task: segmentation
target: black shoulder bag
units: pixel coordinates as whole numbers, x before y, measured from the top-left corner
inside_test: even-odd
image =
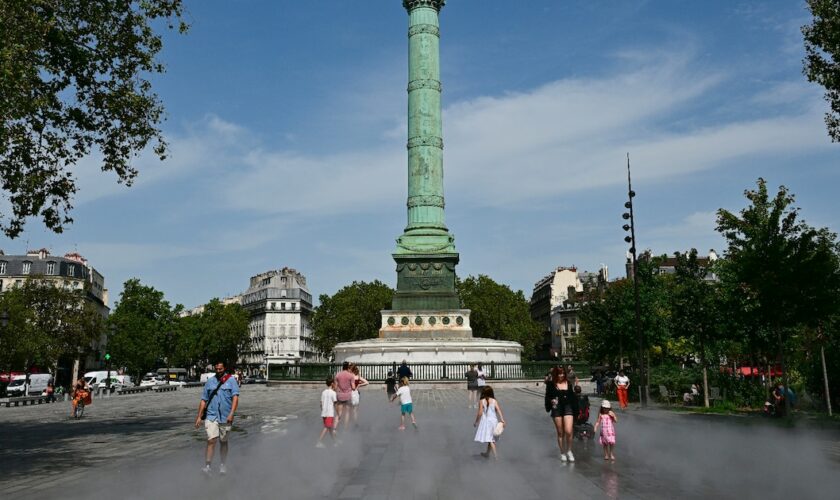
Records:
[[[201,416],[201,420],[206,420],[207,416],[208,409],[211,402],[218,392],[219,390],[229,377],[228,375],[224,380],[219,379],[219,383],[215,389],[211,393],[206,403]]]

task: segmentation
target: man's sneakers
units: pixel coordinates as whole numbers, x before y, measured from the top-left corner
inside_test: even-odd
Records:
[[[224,475],[227,473],[227,469],[225,465],[224,463],[220,464],[220,468],[219,471],[220,475]]]
[[[415,430],[418,430],[418,426],[416,422],[412,422],[412,426],[413,426]]]
[[[212,473],[211,466],[208,464],[206,464],[201,470],[201,471],[204,475],[209,477]]]
[[[323,442],[319,441],[316,445],[316,448],[322,449],[326,447]]]
[[[567,457],[566,454],[561,452],[560,454],[560,458],[561,462],[565,462],[567,461]]]
[[[575,462],[575,459],[573,454],[571,450],[569,451],[568,451],[566,455],[569,462]]]

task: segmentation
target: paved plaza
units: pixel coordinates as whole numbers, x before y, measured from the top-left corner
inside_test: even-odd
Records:
[[[382,390],[372,387],[363,391],[359,426],[339,433],[340,445],[319,450],[314,445],[320,428],[318,386],[243,386],[240,411],[231,441],[228,476],[206,478],[200,474],[205,433],[192,428],[200,390],[184,389],[171,393],[149,393],[96,400],[81,421],[68,419],[69,403],[0,409],[0,490],[4,497],[71,498],[447,498],[752,498],[811,497],[840,488],[840,437],[833,431],[786,429],[753,419],[676,414],[663,410],[631,410],[619,413],[617,463],[604,463],[597,441],[576,444],[574,465],[560,462],[551,424],[542,407],[541,387],[500,389],[497,394],[510,426],[499,442],[500,459],[495,463],[480,456],[482,446],[472,441],[474,411],[467,408],[464,391],[452,389],[414,389],[418,430],[398,431],[398,405],[388,403]]]

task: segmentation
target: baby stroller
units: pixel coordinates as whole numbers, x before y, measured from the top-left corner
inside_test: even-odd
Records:
[[[578,403],[579,409],[573,425],[573,438],[584,441],[594,439],[594,427],[588,422],[590,415],[590,406],[588,396],[581,396]]]

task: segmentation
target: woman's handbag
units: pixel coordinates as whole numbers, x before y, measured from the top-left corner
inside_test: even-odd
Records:
[[[495,427],[493,433],[494,437],[498,437],[501,436],[504,431],[504,425],[502,422],[498,422]]]
[[[356,406],[359,404],[360,400],[360,395],[359,391],[354,389],[351,394],[351,404],[352,406]]]

